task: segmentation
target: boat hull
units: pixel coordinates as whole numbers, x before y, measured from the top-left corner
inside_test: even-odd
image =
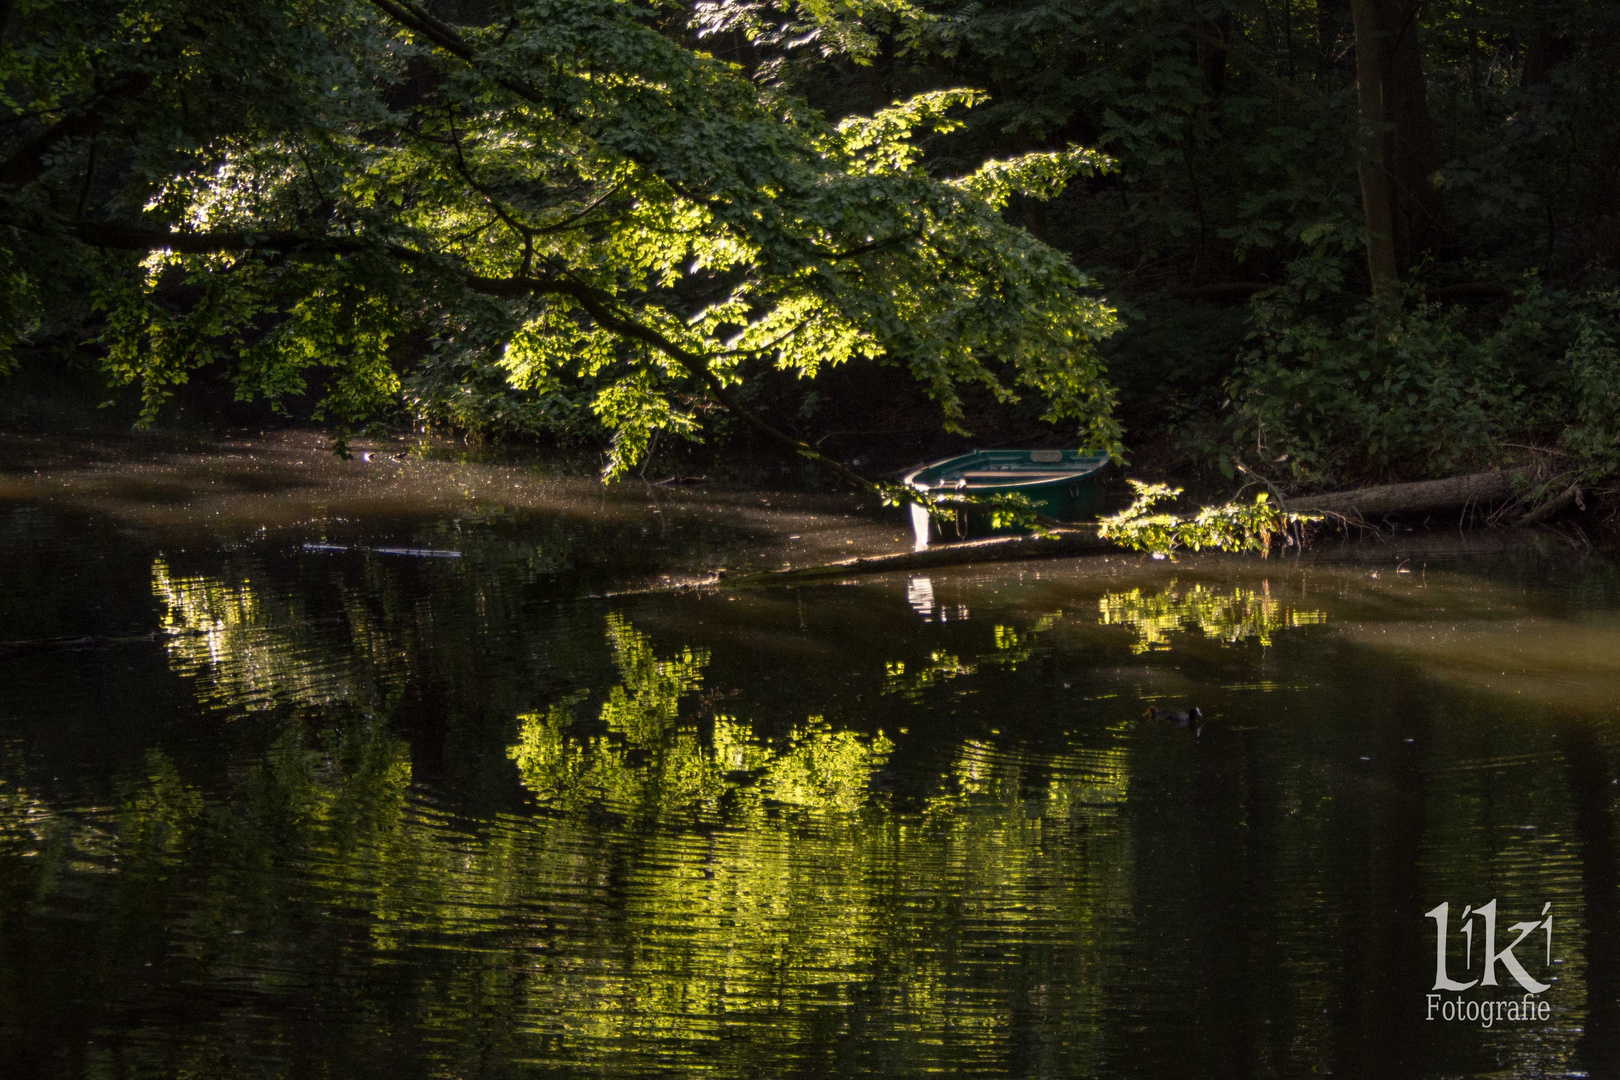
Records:
[[[1015,493],[1027,499],[1038,513],[1057,520],[1075,522],[1095,518],[1101,503],[1101,476],[1110,460],[1108,455],[1073,451],[1030,451],[1004,450],[979,452],[940,461],[917,470],[904,478],[907,484],[923,491],[981,497]],[[918,546],[933,542],[1016,533],[1028,530],[996,525],[992,511],[966,507],[941,520],[914,503],[910,508],[913,530]]]

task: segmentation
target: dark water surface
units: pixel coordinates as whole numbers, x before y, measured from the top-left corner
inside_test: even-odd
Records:
[[[715,565],[731,558],[724,528],[660,534],[534,515],[468,517],[191,542],[62,506],[0,502],[0,640],[0,685],[0,1075],[22,1077],[1006,1076],[1063,1077],[1613,1075],[1620,1066],[1620,720],[1620,572],[1612,560],[1557,551],[1317,557],[1309,562],[1095,560],[993,567],[798,589],[611,593],[615,565]],[[1484,941],[1458,932],[1463,909],[1497,899],[1500,948],[1551,904],[1551,950],[1539,928],[1515,952],[1551,1007],[1551,1020],[1492,1026],[1424,1019],[1436,963],[1433,906],[1451,903],[1451,977],[1478,978]],[[1202,734],[1143,716],[1148,705],[1203,708]],[[1503,986],[1466,991],[1468,1001],[1524,996],[1501,967]],[[354,547],[458,550],[460,558],[390,555]]]

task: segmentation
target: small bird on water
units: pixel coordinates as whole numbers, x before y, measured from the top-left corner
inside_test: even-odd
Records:
[[[1200,734],[1203,723],[1203,714],[1198,707],[1194,706],[1185,711],[1180,711],[1150,707],[1148,713],[1151,718],[1165,721],[1193,730],[1195,735]]]

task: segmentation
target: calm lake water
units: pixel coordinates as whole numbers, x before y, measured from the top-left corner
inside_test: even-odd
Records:
[[[795,589],[616,591],[734,559],[750,539],[709,518],[647,529],[651,517],[460,511],[200,538],[26,498],[1,503],[0,661],[0,1075],[20,1077],[898,1077],[927,1073],[1003,1077],[1611,1075],[1620,1067],[1620,721],[1620,567],[1557,547],[1466,553],[1440,545],[1323,550],[1302,561],[1096,559],[975,568]],[[1493,1025],[1424,1019],[1436,964],[1433,907],[1450,902],[1452,978],[1478,978],[1484,941],[1459,932],[1464,907],[1499,902],[1499,949],[1551,904],[1552,936],[1537,928],[1515,952],[1551,1007],[1550,1020]],[[1195,704],[1209,719],[1200,734],[1143,714]],[[1523,997],[1501,966],[1502,986],[1466,991],[1467,1000]]]

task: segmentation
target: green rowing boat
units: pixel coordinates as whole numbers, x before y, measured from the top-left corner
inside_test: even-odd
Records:
[[[1008,450],[980,451],[936,462],[908,474],[902,482],[921,491],[979,497],[1015,493],[1027,497],[1039,513],[1062,521],[1077,521],[1095,516],[1100,500],[1100,475],[1111,459],[1107,453],[1072,450]],[[911,520],[919,549],[931,540],[957,539],[1018,531],[1010,528],[995,528],[990,511],[966,507],[956,512],[955,522],[934,520],[922,506],[910,504]]]

